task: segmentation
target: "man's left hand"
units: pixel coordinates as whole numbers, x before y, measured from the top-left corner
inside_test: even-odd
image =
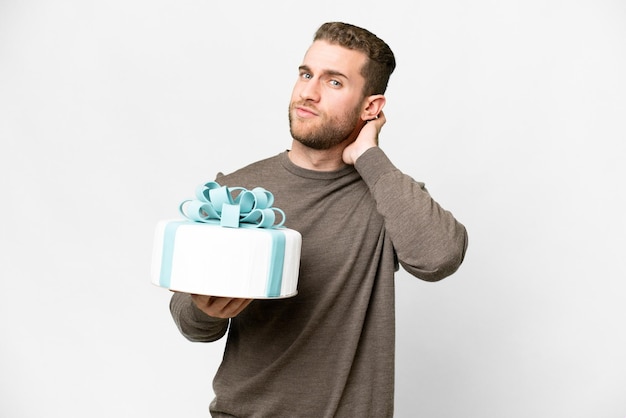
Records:
[[[384,113],[381,110],[377,118],[365,122],[355,141],[353,142],[344,149],[342,156],[344,162],[350,165],[354,165],[356,161],[364,152],[373,147],[378,147],[378,137],[379,133],[386,121]]]

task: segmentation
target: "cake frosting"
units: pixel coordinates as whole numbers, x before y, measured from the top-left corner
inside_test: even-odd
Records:
[[[302,238],[300,232],[284,227],[285,215],[279,208],[273,207],[273,194],[260,187],[251,190],[221,186],[215,182],[208,182],[196,189],[196,198],[182,202],[179,208],[183,218],[158,221],[156,226],[153,245],[151,279],[153,284],[172,290],[206,295],[262,299],[291,297],[297,294],[297,288]]]

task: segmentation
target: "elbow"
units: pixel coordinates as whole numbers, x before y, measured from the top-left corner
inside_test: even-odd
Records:
[[[436,265],[430,267],[424,266],[417,267],[406,265],[402,263],[401,264],[405,270],[414,276],[424,281],[431,282],[436,282],[448,277],[457,271],[461,263],[458,259],[452,259],[445,262],[436,263]]]
[[[440,247],[435,251],[430,251],[430,257],[426,257],[417,265],[411,266],[400,262],[404,269],[419,279],[430,282],[436,282],[448,277],[455,273],[460,267],[464,260],[468,245],[468,239],[467,234],[464,230],[462,236],[452,244],[449,244],[444,247]]]

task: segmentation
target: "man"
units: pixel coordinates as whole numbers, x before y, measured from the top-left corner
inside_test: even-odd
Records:
[[[467,242],[466,229],[432,199],[423,185],[398,170],[378,146],[378,135],[386,120],[383,110],[388,79],[395,67],[395,57],[386,43],[365,29],[333,21],[320,26],[301,64],[289,107],[290,128],[293,139],[291,149],[226,175],[218,173],[216,181],[224,186],[252,188],[260,185],[275,194],[275,205],[286,212],[286,226],[302,233],[302,254],[297,296],[278,300],[252,300],[174,293],[170,307],[174,319],[182,334],[192,341],[211,342],[228,334],[223,360],[213,382],[216,396],[209,409],[214,417],[316,417],[380,418],[393,416],[395,330],[394,275],[400,266],[419,279],[435,282],[455,272],[464,258]]]

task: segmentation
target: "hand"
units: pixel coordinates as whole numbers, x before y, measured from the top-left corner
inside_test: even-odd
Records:
[[[223,318],[223,319],[235,317],[247,307],[253,299],[235,298],[221,297],[193,294],[192,293],[191,299],[199,309],[208,315],[215,318]]]
[[[353,142],[344,149],[342,156],[344,162],[350,165],[354,165],[356,161],[364,152],[373,147],[378,147],[378,137],[379,133],[386,121],[386,118],[381,109],[377,118],[365,122],[358,135],[355,141]]]

